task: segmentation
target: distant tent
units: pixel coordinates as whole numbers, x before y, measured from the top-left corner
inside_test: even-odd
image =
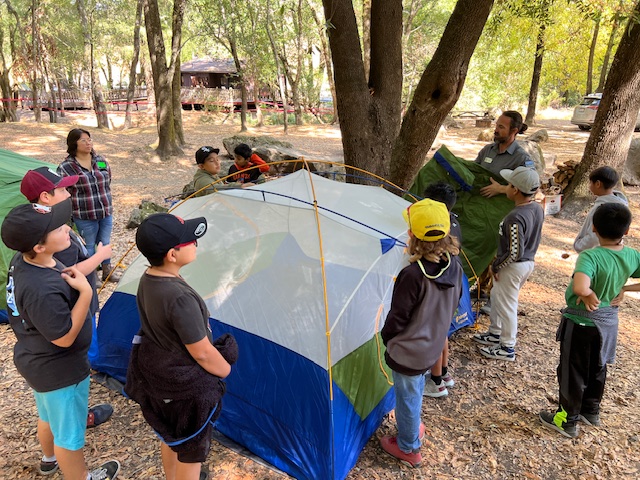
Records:
[[[425,187],[433,182],[442,181],[454,186],[457,194],[457,202],[452,211],[458,216],[462,232],[464,256],[469,261],[462,261],[465,272],[469,279],[475,280],[475,276],[481,274],[489,264],[497,252],[499,224],[507,213],[513,208],[514,203],[503,195],[498,195],[491,198],[484,197],[479,193],[479,189],[489,184],[492,177],[504,184],[504,179],[490,172],[478,164],[456,157],[443,145],[419,172],[409,192],[418,198],[422,198]],[[409,195],[407,199],[413,201]]]
[[[394,396],[379,334],[388,312],[396,274],[408,263],[404,253],[407,227],[401,213],[410,204],[382,188],[338,182],[301,170],[280,179],[247,189],[229,190],[189,200],[172,212],[186,218],[206,216],[210,230],[198,243],[198,260],[183,269],[184,278],[204,297],[214,322],[214,336],[229,332],[237,338],[241,355],[228,380],[223,412],[216,426],[221,432],[285,472],[302,479],[343,479],[354,465],[365,444],[378,427],[384,415],[394,406]],[[132,338],[139,326],[135,295],[140,277],[148,262],[140,256],[130,266],[100,314],[98,332],[100,355],[93,368],[124,381]]]
[[[12,208],[20,204],[27,203],[26,198],[20,193],[20,184],[22,179],[28,170],[46,166],[55,169],[54,165],[26,157],[4,149],[0,149],[0,224]],[[0,323],[7,323],[7,308],[5,292],[8,266],[15,253],[15,251],[9,249],[0,241]]]

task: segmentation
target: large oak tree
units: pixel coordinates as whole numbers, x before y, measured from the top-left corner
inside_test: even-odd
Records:
[[[182,125],[180,94],[180,78],[179,55],[181,46],[182,30],[186,0],[174,0],[172,16],[172,28],[171,53],[168,64],[159,9],[158,0],[145,0],[143,7],[152,74],[154,91],[156,100],[156,116],[159,141],[156,152],[161,159],[165,159],[173,155],[183,154],[181,147],[184,143],[184,135]]]
[[[346,164],[368,170],[403,187],[409,187],[437,134],[439,127],[459,97],[466,77],[470,59],[493,5],[493,0],[459,0],[448,22],[437,49],[422,75],[411,103],[402,120],[402,53],[403,13],[401,0],[371,0],[369,67],[367,77],[353,2],[349,0],[323,0],[334,69],[338,111]]]

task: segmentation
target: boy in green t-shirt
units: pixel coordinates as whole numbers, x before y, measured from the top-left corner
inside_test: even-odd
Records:
[[[607,364],[614,362],[618,327],[618,307],[626,291],[640,291],[640,283],[624,286],[629,278],[640,278],[640,252],[623,245],[623,237],[628,231],[631,221],[631,211],[624,204],[604,203],[593,214],[593,230],[599,239],[599,246],[582,252],[577,259],[573,277],[565,293],[566,305],[556,337],[560,344],[560,360],[557,372],[559,387],[559,405],[556,412],[543,411],[538,415],[543,425],[573,439],[578,435],[577,421],[581,421],[587,425],[600,426],[600,404],[604,392]]]

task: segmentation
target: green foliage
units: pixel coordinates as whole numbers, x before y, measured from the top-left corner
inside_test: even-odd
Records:
[[[586,81],[587,61],[595,20],[600,16],[600,31],[594,57],[594,78],[599,75],[616,12],[628,19],[636,0],[496,0],[493,11],[471,62],[464,89],[456,109],[524,108],[531,80],[536,39],[540,22],[547,22],[545,51],[539,94],[539,105],[573,104],[581,99]],[[301,104],[307,107],[318,107],[320,92],[327,81],[324,61],[318,54],[321,43],[319,35],[336,28],[326,18],[319,19],[325,30],[316,26],[311,13],[312,6],[322,16],[322,2],[318,0],[302,0],[302,22],[297,21],[298,0],[250,0],[246,2],[231,0],[191,0],[188,4],[183,30],[182,61],[196,57],[231,58],[231,39],[244,66],[244,73],[251,83],[272,92],[278,91],[278,71],[268,34],[272,33],[279,57],[287,61],[293,78],[297,78]],[[119,77],[127,78],[133,52],[132,41],[136,0],[85,0],[90,19],[96,64],[104,84],[109,67],[117,87]],[[84,42],[75,0],[41,0],[39,4],[39,29],[51,58],[53,75],[73,85],[85,84],[89,73],[83,69]],[[439,42],[457,0],[404,1],[405,31],[403,38],[404,102],[408,101]],[[0,24],[4,37],[1,47],[16,83],[28,81],[32,68],[29,53],[31,40],[30,17],[31,0],[12,0],[11,4],[23,23],[19,32],[5,2],[0,1]],[[165,42],[169,43],[173,1],[160,2]],[[265,122],[282,123],[282,115],[266,114]],[[358,20],[362,19],[362,2],[354,2]],[[316,122],[316,116],[305,114],[305,121]],[[621,34],[621,28],[614,39],[616,44]],[[10,49],[12,40],[17,50]]]

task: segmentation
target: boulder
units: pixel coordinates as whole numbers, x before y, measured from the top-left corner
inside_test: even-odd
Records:
[[[133,209],[130,215],[129,220],[126,226],[127,229],[131,229],[136,228],[141,224],[144,219],[153,214],[157,213],[161,213],[168,212],[168,208],[166,208],[155,203],[150,201],[143,200],[138,208]]]
[[[283,162],[271,166],[269,173],[273,175],[285,175],[303,168],[303,162],[292,162],[291,160],[303,159],[303,155],[294,149],[290,143],[278,141],[268,136],[259,137],[241,136],[235,136],[223,139],[223,145],[233,160],[233,158],[232,152],[239,143],[245,143],[251,147],[254,153],[267,163],[278,162]],[[308,161],[309,169],[312,172],[319,172],[323,173],[327,176],[339,173],[344,177],[344,166]],[[221,175],[226,175],[230,166],[234,163],[231,159],[222,162],[221,171]],[[338,163],[344,163],[341,158]]]
[[[448,114],[442,124],[445,128],[455,128],[459,129],[462,128],[462,125],[454,119],[451,115],[452,114]]]
[[[547,141],[549,137],[546,129],[541,129],[526,137],[526,140],[531,141],[538,143],[543,143]]]
[[[626,161],[623,168],[622,179],[623,184],[628,185],[636,186],[640,185],[640,138],[633,138],[630,145]]]
[[[269,136],[254,136],[236,135],[236,136],[225,138],[223,140],[223,145],[229,157],[233,158],[233,153],[236,146],[242,143],[249,145],[254,150],[258,147],[268,146],[278,149],[276,148],[292,149],[293,145],[288,142],[283,142]]]
[[[534,163],[536,169],[541,178],[544,174],[545,166],[545,161],[543,153],[539,143],[526,139],[524,140],[518,140],[519,145],[527,152],[532,159]]]
[[[480,132],[477,139],[479,141],[489,142],[493,142],[494,136],[494,129],[489,128]]]

